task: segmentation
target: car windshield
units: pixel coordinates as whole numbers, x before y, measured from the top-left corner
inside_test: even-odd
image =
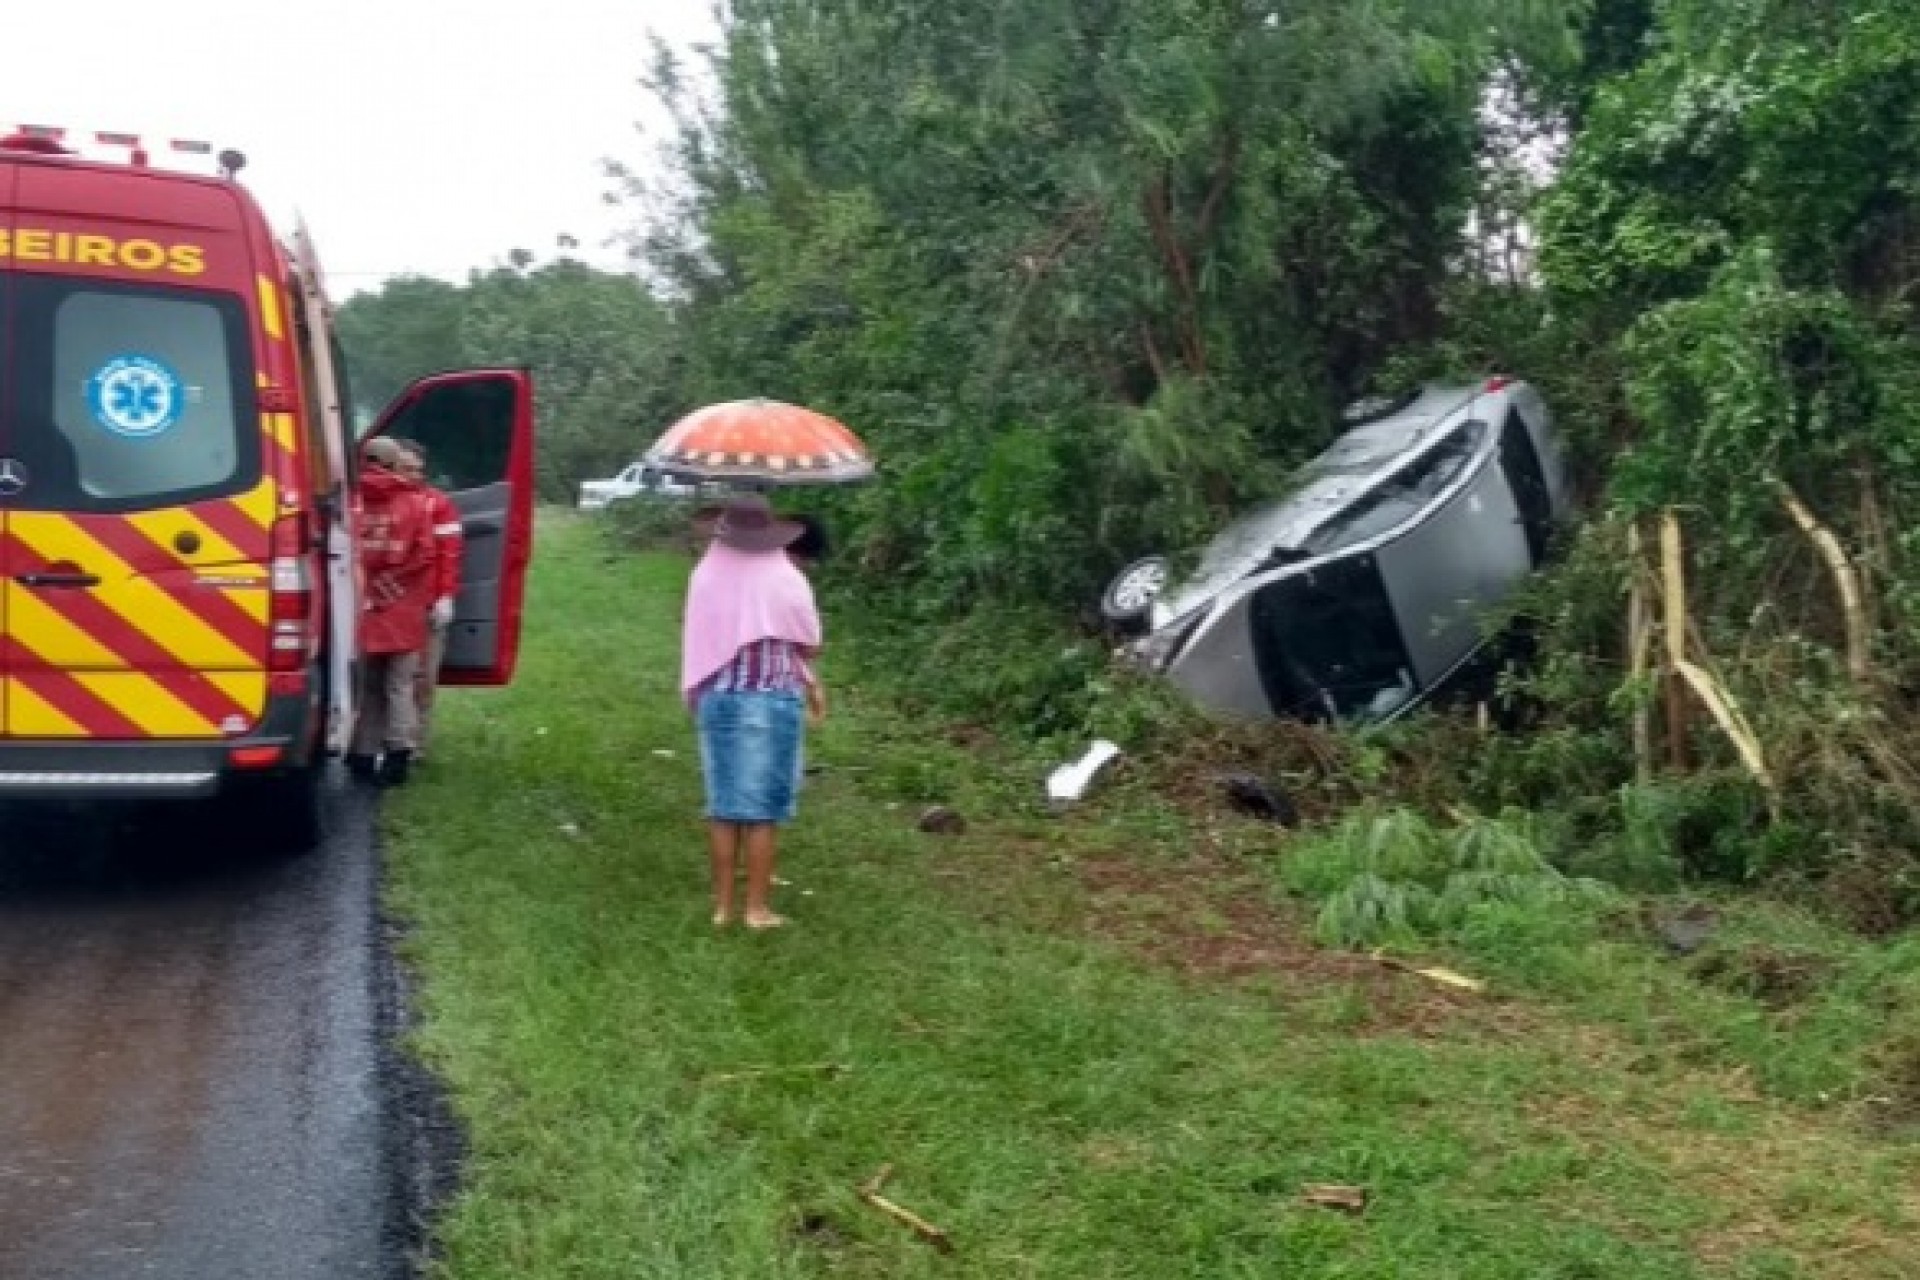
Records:
[[[1370,490],[1363,497],[1320,528],[1308,539],[1307,549],[1317,556],[1360,544],[1390,532],[1431,504],[1464,470],[1487,433],[1487,424],[1471,419],[1448,431],[1445,437],[1413,461]]]
[[[248,325],[241,301],[228,295],[46,275],[0,273],[0,313],[7,318],[6,366],[0,370],[0,455],[25,471],[26,486],[4,500],[16,508],[81,512],[128,512],[242,492],[258,482],[262,465]]]

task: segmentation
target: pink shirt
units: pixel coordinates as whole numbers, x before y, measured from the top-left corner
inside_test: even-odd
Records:
[[[804,662],[820,649],[822,630],[810,582],[790,561],[784,551],[742,552],[715,542],[711,544],[692,574],[684,615],[681,692],[690,707],[698,691],[723,669],[735,661],[743,647],[768,639],[788,641]]]

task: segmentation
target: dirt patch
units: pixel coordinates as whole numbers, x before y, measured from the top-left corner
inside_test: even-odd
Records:
[[[1256,777],[1287,797],[1302,820],[1310,822],[1331,818],[1360,798],[1351,790],[1352,770],[1347,767],[1350,749],[1341,739],[1322,728],[1289,720],[1255,724],[1213,723],[1196,730],[1149,764],[1129,762],[1130,767],[1158,796],[1188,816],[1216,821],[1222,810],[1222,777],[1238,774]]]
[[[805,1208],[795,1214],[789,1224],[788,1232],[791,1239],[797,1244],[830,1256],[835,1256],[844,1252],[853,1241],[854,1235],[824,1207]]]
[[[1821,897],[1848,927],[1868,938],[1889,938],[1920,920],[1920,857],[1884,852],[1873,858],[1849,857],[1839,862],[1818,886]]]
[[[1660,1170],[1660,1185],[1671,1186],[1676,1200],[1696,1204],[1699,1220],[1687,1234],[1693,1256],[1715,1274],[1731,1274],[1766,1253],[1792,1257],[1799,1275],[1846,1280],[1902,1280],[1920,1273],[1920,1190],[1914,1189],[1912,1159],[1878,1171],[1880,1186],[1893,1186],[1891,1197],[1872,1194],[1859,1147],[1792,1110],[1762,1101],[1742,1071],[1637,1079],[1620,1057],[1622,1045],[1590,1031],[1577,1037],[1596,1078],[1627,1085],[1624,1093],[1605,1101],[1588,1094],[1535,1098],[1526,1108],[1542,1142],[1572,1142],[1599,1160],[1627,1158]],[[1704,1096],[1741,1109],[1745,1122],[1736,1133],[1706,1131],[1686,1119],[1686,1098]],[[1584,1219],[1609,1222],[1619,1207],[1597,1200],[1564,1206]],[[1891,1150],[1879,1154],[1890,1162],[1901,1159]]]
[[[1712,950],[1702,954],[1693,966],[1694,975],[1704,982],[1753,999],[1775,1011],[1790,1008],[1816,992],[1834,971],[1835,963],[1827,956],[1758,943]]]
[[[1404,1034],[1435,1038],[1467,1026],[1504,1025],[1514,1011],[1493,997],[1451,989],[1354,953],[1325,949],[1313,943],[1305,918],[1274,900],[1267,884],[1250,870],[1211,854],[1195,854],[1174,862],[1117,854],[1075,855],[1045,841],[1003,836],[969,839],[963,862],[941,869],[942,878],[963,876],[980,909],[994,918],[1014,917],[1051,931],[1096,938],[1196,982],[1260,983],[1289,1006],[1317,1002],[1338,1006],[1340,1027],[1355,1034]]]
[[[1891,1042],[1878,1054],[1880,1086],[1875,1092],[1873,1112],[1870,1119],[1875,1130],[1897,1135],[1920,1135],[1920,1035],[1910,1033]]]

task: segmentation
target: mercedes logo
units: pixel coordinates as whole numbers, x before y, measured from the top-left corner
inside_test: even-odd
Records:
[[[29,484],[30,474],[25,464],[15,458],[0,458],[0,498],[16,497],[25,491]]]

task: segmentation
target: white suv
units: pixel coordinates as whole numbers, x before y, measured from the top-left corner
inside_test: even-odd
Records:
[[[578,505],[581,510],[595,510],[603,508],[615,501],[645,495],[668,497],[692,496],[698,488],[694,484],[679,480],[636,462],[612,478],[585,481],[581,485]]]

